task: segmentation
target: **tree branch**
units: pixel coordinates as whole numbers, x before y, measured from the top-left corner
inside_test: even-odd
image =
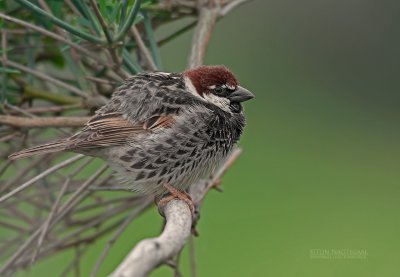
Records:
[[[82,127],[91,117],[43,117],[31,118],[16,116],[0,115],[0,124],[10,125],[16,127],[26,127],[30,128],[39,127]]]
[[[220,10],[220,5],[218,1],[210,0],[200,0],[198,8],[198,21],[193,35],[191,51],[189,57],[188,64],[188,68],[193,68],[202,65],[206,51],[214,26],[219,14]]]
[[[198,18],[197,23],[192,39],[192,45],[190,53],[188,60],[188,68],[193,68],[202,65],[209,41],[211,37],[215,24],[218,20],[225,16],[231,11],[238,6],[252,0],[232,0],[228,1],[208,0],[198,0]]]
[[[166,219],[166,224],[162,233],[159,237],[143,240],[137,244],[135,248],[131,252],[110,276],[113,277],[145,277],[155,268],[162,264],[166,261],[173,258],[183,247],[191,232],[192,219],[191,212],[188,206],[184,201],[178,200],[174,200],[165,205],[164,212]]]

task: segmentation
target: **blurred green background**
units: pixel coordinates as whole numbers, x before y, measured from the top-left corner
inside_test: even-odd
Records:
[[[399,74],[400,59],[399,14],[400,6],[397,1],[321,0],[259,0],[243,5],[218,23],[207,53],[206,64],[224,64],[234,71],[243,85],[255,93],[256,99],[246,103],[247,128],[240,144],[245,153],[223,179],[224,193],[210,192],[201,213],[199,228],[200,236],[195,239],[198,276],[399,276],[400,244],[400,185],[400,130],[399,126],[400,111]],[[155,208],[133,223],[113,248],[101,269],[100,276],[107,276],[138,240],[159,234],[162,222]],[[164,68],[170,71],[184,70],[192,33],[188,33],[161,48]],[[53,276],[53,272],[59,271],[64,256],[54,256],[18,276]],[[84,255],[82,277],[88,275],[107,239],[103,238]],[[334,250],[364,251],[366,256],[354,258],[334,256],[330,259],[309,256],[316,249],[322,253]],[[190,276],[187,249],[181,261],[182,276]],[[172,276],[172,269],[163,266],[150,276],[156,277]],[[158,31],[158,36],[162,36],[167,26]],[[187,21],[173,23],[179,25]]]

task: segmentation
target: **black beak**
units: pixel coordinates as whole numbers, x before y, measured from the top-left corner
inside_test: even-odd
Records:
[[[255,97],[254,96],[251,92],[244,88],[240,86],[238,86],[237,89],[228,96],[231,102],[243,102],[251,99]]]

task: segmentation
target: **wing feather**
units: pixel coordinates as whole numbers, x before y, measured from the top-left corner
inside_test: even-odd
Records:
[[[144,122],[138,123],[133,123],[126,119],[119,113],[108,113],[104,114],[99,114],[90,119],[83,130],[70,138],[70,145],[69,149],[88,149],[100,147],[104,147],[124,145],[132,138],[141,134],[151,132],[161,128],[168,128],[172,127],[174,121],[173,116],[157,115],[153,116]]]

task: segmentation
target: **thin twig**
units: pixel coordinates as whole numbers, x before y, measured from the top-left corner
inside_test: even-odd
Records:
[[[113,81],[105,79],[95,77],[91,76],[86,76],[85,79],[95,82],[107,85],[109,85],[113,86],[118,85],[118,82]]]
[[[6,107],[11,109],[15,111],[17,111],[24,115],[25,115],[30,119],[35,119],[39,118],[38,116],[31,113],[17,106],[12,105],[8,103],[5,104]],[[62,135],[66,136],[69,134],[62,129],[60,128],[55,130],[57,131],[56,132]],[[21,117],[25,119],[27,118],[25,117]],[[0,120],[1,123],[1,118]],[[1,114],[0,116],[1,117]]]
[[[82,97],[86,98],[88,95],[83,91],[74,86],[68,84],[52,77],[51,77],[47,74],[34,70],[15,62],[9,60],[7,63],[8,65],[25,72],[30,74],[36,77],[55,84],[68,90]]]
[[[196,257],[195,244],[194,237],[192,234],[189,238],[188,246],[189,248],[190,269],[191,273],[191,277],[196,277],[197,275],[197,266]]]
[[[26,182],[18,187],[0,198],[0,203],[3,202],[18,193],[25,189],[39,180],[56,171],[84,157],[84,155],[78,154],[56,165],[51,167],[45,171]]]
[[[147,70],[151,70],[153,71],[157,70],[157,66],[156,66],[152,57],[150,53],[146,47],[145,43],[143,41],[139,32],[135,26],[132,26],[130,30],[136,42],[141,55],[140,55],[144,60],[145,65]]]
[[[193,186],[191,191],[190,192],[191,195],[196,203],[196,204],[200,204],[202,202],[209,191],[219,185],[221,179],[228,170],[236,161],[239,157],[243,151],[239,148],[235,148],[225,162],[217,171],[212,177],[205,185],[205,189],[203,189],[197,190],[197,186]]]
[[[81,105],[79,104],[75,104],[71,105],[67,105],[55,106],[35,107],[29,108],[24,108],[24,111],[28,112],[32,114],[49,113],[59,113],[67,110],[71,110],[81,108]],[[16,114],[19,112],[11,110],[10,109],[9,114]]]
[[[90,210],[100,208],[104,208],[111,204],[115,204],[119,202],[134,203],[136,203],[142,201],[144,196],[131,196],[132,192],[131,191],[129,196],[128,196],[117,198],[113,198],[105,201],[97,202],[93,204],[89,204],[78,208],[74,210],[75,214],[76,214]]]
[[[64,270],[59,276],[62,277],[70,276],[67,274],[74,268],[76,261],[74,260],[72,260],[67,266]],[[86,244],[88,245],[84,245],[82,250],[80,252],[82,256],[89,248],[90,244]]]
[[[99,58],[99,56],[94,54],[85,48],[61,36],[49,31],[45,29],[29,23],[25,21],[7,15],[2,13],[0,13],[0,18],[2,18],[8,21],[13,22],[20,25],[25,27],[36,31],[46,36],[50,37],[67,45],[71,47],[82,53],[86,56],[89,57],[99,63],[108,66],[108,63]]]
[[[31,260],[31,265],[35,262],[37,255],[40,251],[43,242],[48,230],[49,225],[53,216],[57,211],[60,202],[67,189],[71,179],[69,178],[68,177],[62,186],[58,196],[50,211],[50,212],[45,222],[38,240],[37,245],[33,253]]]
[[[96,1],[94,0],[90,0],[90,3],[100,24],[105,35],[108,43],[111,45],[113,43],[113,39],[109,29],[105,22],[105,21],[97,5],[98,5]]]
[[[0,226],[7,227],[5,228],[11,229],[17,231],[21,233],[25,233],[27,231],[26,229],[19,226],[15,224],[8,222],[0,221]]]
[[[80,12],[74,5],[71,1],[72,0],[65,0],[65,2],[69,7],[77,16],[82,17],[82,14]]]
[[[107,168],[107,166],[103,166],[98,170],[83,183],[80,188],[74,191],[74,192],[66,202],[58,209],[59,211],[56,216],[54,216],[49,225],[49,230],[67,214],[75,205],[81,201],[91,193],[83,191],[94,182]],[[33,232],[33,233],[18,249],[0,269],[0,275],[4,273],[20,258],[22,253],[27,249],[40,234],[45,225],[43,224]],[[85,156],[79,154],[64,162],[65,164],[68,160],[70,164],[72,159],[77,160]],[[49,169],[58,170],[53,167]],[[31,261],[29,257],[27,261]],[[62,164],[56,165],[58,166]]]
[[[129,276],[134,277],[142,277],[146,276],[157,266],[163,262],[170,259],[176,255],[182,248],[190,234],[192,219],[191,213],[189,207],[184,201],[178,200],[173,200],[165,206],[164,212],[167,222],[161,235],[156,238],[141,240],[118,267],[110,276],[115,277]]]
[[[0,138],[0,142],[6,142],[18,136],[18,132],[13,132],[13,133],[6,135]],[[1,172],[1,169],[0,171]],[[0,174],[1,176],[1,173]]]
[[[31,162],[24,168],[18,170],[18,174],[17,172],[14,177],[9,180],[1,187],[0,192],[1,193],[5,192],[10,187],[14,184],[18,183],[22,178],[29,176],[29,174],[28,174],[32,169],[33,168],[37,167],[39,164],[48,159],[48,156],[44,155],[44,156],[37,158],[39,159],[34,160]]]
[[[234,9],[239,6],[247,2],[253,1],[251,0],[232,0],[223,7],[221,9],[219,13],[219,17],[222,17],[226,15]]]
[[[2,30],[1,38],[2,54],[2,60],[3,68],[7,68],[7,60],[8,62],[7,53],[7,30]]]
[[[162,39],[157,42],[158,47],[159,46],[162,46],[171,41],[177,37],[185,33],[195,27],[197,23],[197,20],[196,20],[179,29],[173,33]]]
[[[96,263],[92,271],[90,276],[92,277],[96,276],[97,273],[100,267],[108,253],[113,245],[132,221],[146,209],[147,209],[149,205],[153,203],[153,200],[150,198],[148,198],[129,215],[114,233],[107,243],[96,262]]]
[[[3,124],[12,126],[17,127],[38,128],[51,127],[80,127],[84,126],[86,122],[91,118],[89,117],[39,117],[31,118],[15,116],[5,115],[0,115],[0,123]]]
[[[40,248],[45,238],[51,221],[54,215],[55,214],[56,214],[60,207],[61,200],[67,190],[69,185],[70,185],[71,177],[75,176],[77,174],[85,168],[93,159],[87,159],[85,162],[71,172],[67,178],[62,186],[60,191],[45,221],[44,226],[38,240],[38,242],[32,257],[31,263],[33,263],[36,259],[37,254],[40,252]]]

